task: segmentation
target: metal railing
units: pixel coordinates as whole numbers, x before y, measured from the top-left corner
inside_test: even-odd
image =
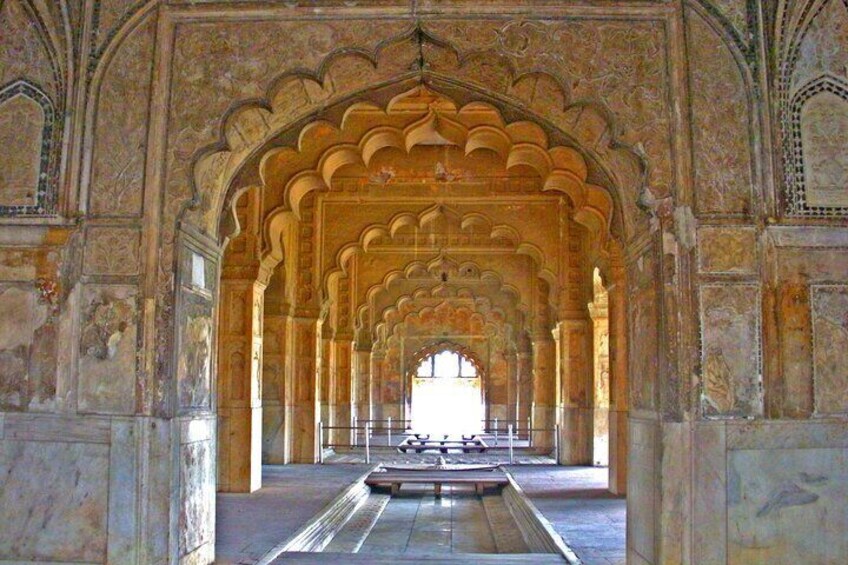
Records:
[[[326,426],[323,421],[319,421],[317,426],[318,444],[318,462],[324,464],[324,449],[339,447],[354,448],[365,447],[365,462],[369,465],[371,461],[372,437],[374,430],[371,424],[376,420],[364,420],[364,426],[356,425],[360,422],[354,418],[354,426]],[[522,441],[512,422],[506,426],[506,433],[507,447],[501,447],[498,442],[502,430],[498,425],[498,418],[493,419],[495,426],[473,435],[494,435],[495,444],[487,446],[486,450],[507,450],[510,464],[514,464],[515,441]],[[554,458],[557,463],[560,459],[560,426],[556,425],[552,428],[531,428],[528,421],[528,426],[525,431],[528,442],[528,448],[532,448],[532,437],[534,433],[553,433],[554,445]],[[353,441],[339,444],[325,442],[325,432],[331,430],[348,430],[353,432]],[[392,418],[378,421],[385,422],[389,425],[379,431],[387,431],[386,442],[386,447],[394,448],[392,440],[392,431],[400,431],[402,435],[412,435],[411,429],[407,426],[400,428],[392,426]],[[363,445],[358,443],[360,429],[362,430],[364,439]]]

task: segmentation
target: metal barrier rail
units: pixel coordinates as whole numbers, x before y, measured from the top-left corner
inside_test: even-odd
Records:
[[[371,463],[371,437],[373,430],[370,425],[371,421],[367,420],[364,426],[325,426],[322,420],[318,422],[318,455],[319,463],[324,464],[323,451],[325,447],[365,447],[366,465]],[[487,449],[496,450],[507,449],[509,453],[509,463],[514,464],[514,442],[521,439],[513,428],[511,423],[507,427],[507,447],[503,448],[498,445],[498,428],[494,428],[495,446],[487,446]],[[324,430],[351,430],[355,433],[353,442],[340,444],[324,443]],[[554,443],[555,461],[560,462],[560,426],[555,424],[554,428],[532,428],[528,426],[526,433],[530,441],[528,447],[532,447],[532,433],[537,432],[554,432]],[[388,430],[386,447],[393,448],[391,430],[401,430],[404,435],[411,435],[408,428],[390,428]],[[364,444],[358,444],[358,433],[360,429],[364,430]],[[484,435],[489,432],[485,431],[473,435]],[[386,419],[390,423],[392,419]]]

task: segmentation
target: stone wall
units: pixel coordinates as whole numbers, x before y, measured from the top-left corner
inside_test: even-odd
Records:
[[[321,10],[287,3],[5,0],[0,7],[0,117],[0,492],[0,560],[209,563],[214,549],[214,497],[218,460],[219,293],[224,244],[249,223],[234,210],[240,194],[259,186],[263,215],[244,254],[260,256],[251,280],[285,274],[273,314],[287,333],[265,360],[284,375],[274,400],[299,415],[287,425],[303,432],[294,443],[271,441],[264,448],[315,457],[313,426],[321,397],[320,336],[357,344],[354,364],[328,350],[325,366],[357,373],[360,386],[325,395],[328,403],[363,403],[367,348],[380,337],[356,325],[397,303],[409,288],[388,285],[390,253],[423,229],[436,241],[423,266],[439,256],[440,233],[513,254],[495,265],[476,264],[480,272],[503,270],[502,280],[466,277],[473,288],[500,298],[514,279],[520,301],[503,300],[505,319],[518,327],[503,348],[515,358],[517,391],[540,394],[539,419],[553,422],[557,395],[565,392],[576,412],[593,405],[581,386],[557,389],[579,343],[556,354],[551,332],[558,322],[581,320],[590,267],[619,268],[626,289],[626,358],[628,425],[628,558],[635,563],[829,563],[847,553],[845,454],[848,250],[845,123],[848,115],[848,10],[842,0],[613,2],[597,5],[498,1],[484,14],[472,3],[402,3],[322,4]],[[455,205],[451,213],[429,209],[452,194],[432,188],[431,203],[405,203],[417,182],[536,202],[532,215]],[[318,245],[314,239],[334,201],[349,210],[363,193],[377,199],[395,181],[402,209],[361,206],[359,222],[339,222]],[[355,101],[361,113],[402,131],[393,148],[363,158],[350,107]],[[250,391],[261,405],[262,302],[251,301]],[[428,169],[391,170],[402,150],[419,152]],[[294,192],[283,181],[285,162],[313,172]],[[332,144],[357,145],[359,162],[345,153],[313,163]],[[484,186],[462,179],[497,166],[503,172]],[[409,130],[402,118],[422,109],[433,103],[432,115]],[[360,314],[368,289],[386,283],[380,298]],[[399,355],[377,348],[371,351],[371,368]],[[372,398],[399,402],[390,386]],[[492,115],[486,136],[468,134]],[[286,425],[283,409],[265,430]],[[382,274],[375,280],[350,275],[357,270]],[[530,416],[530,405],[518,403],[516,417]],[[533,367],[551,380],[532,382]]]

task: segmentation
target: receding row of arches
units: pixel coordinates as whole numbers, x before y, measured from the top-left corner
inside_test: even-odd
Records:
[[[551,447],[559,441],[561,463],[582,464],[610,460],[612,490],[625,491],[626,372],[622,363],[612,366],[608,349],[624,348],[624,285],[621,253],[613,233],[613,201],[605,189],[590,182],[590,167],[576,148],[549,147],[546,133],[533,122],[506,123],[493,106],[471,103],[459,109],[449,98],[420,85],[395,97],[384,109],[358,103],[347,109],[340,128],[316,122],[301,129],[296,149],[272,149],[257,159],[262,183],[239,190],[231,202],[234,230],[227,232],[221,283],[218,341],[219,491],[252,491],[260,486],[261,464],[318,461],[317,422],[331,429],[330,443],[341,446],[352,440],[352,431],[343,429],[354,421],[395,419],[435,427],[434,406],[463,412],[457,428],[473,428],[473,421],[494,420],[534,428],[533,445]],[[422,362],[455,359],[457,375],[423,375]],[[603,440],[596,447],[595,436],[613,435],[620,446],[605,456]],[[603,282],[614,291],[607,300]]]

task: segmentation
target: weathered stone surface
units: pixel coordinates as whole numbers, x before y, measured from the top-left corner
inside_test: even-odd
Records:
[[[752,228],[743,228],[703,227],[698,230],[698,266],[700,272],[714,274],[756,274],[759,266],[758,244],[756,231]]]
[[[45,403],[48,407],[55,394],[55,327],[52,322],[52,310],[48,302],[39,299],[36,289],[20,285],[0,285],[0,405],[3,409],[22,410],[36,408]]]
[[[727,490],[728,508],[727,512],[728,564],[765,563],[838,563],[848,554],[848,539],[844,535],[848,525],[848,474],[846,470],[846,449],[754,449],[729,452]]]
[[[137,327],[138,319],[137,293],[135,287],[118,287],[86,287],[81,308],[83,312],[80,333],[80,368],[78,399],[80,411],[87,412],[131,414],[135,411],[137,379],[136,375]]]
[[[214,541],[215,497],[214,452],[214,442],[208,440],[192,442],[180,447],[180,484],[179,551],[181,556],[187,555]]]
[[[94,159],[90,189],[91,195],[90,204],[91,214],[99,216],[134,216],[141,212],[145,158],[147,143],[148,105],[152,74],[155,19],[151,19],[137,29],[125,40],[110,61],[100,86],[94,133]]]
[[[813,320],[813,352],[815,411],[820,414],[848,414],[848,370],[846,370],[846,352],[848,352],[848,286],[818,286],[813,288],[812,296]]]
[[[36,204],[36,198],[41,170],[41,149],[44,124],[44,117],[42,109],[36,102],[21,93],[0,104],[0,144],[4,149],[0,156],[0,206],[31,206]]]
[[[758,286],[739,284],[703,285],[700,289],[702,353],[702,406],[705,415],[734,416],[751,416],[762,414],[761,340],[760,333],[760,294]]]
[[[693,124],[693,139],[696,191],[697,215],[746,215],[752,213],[752,165],[747,90],[738,65],[727,45],[694,10],[688,10],[686,19],[689,36]]]
[[[139,272],[140,250],[140,232],[133,228],[111,227],[98,227],[89,229],[87,233],[87,243],[85,251],[84,270],[85,274],[131,275]]]
[[[211,409],[211,374],[214,330],[213,323],[213,305],[208,298],[186,291],[184,305],[179,327],[179,357],[177,363],[178,398],[181,407],[187,409]]]
[[[32,442],[0,440],[0,523],[4,524],[0,532],[0,556],[16,561],[51,561],[58,557],[66,561],[101,562],[105,560],[109,461],[109,449],[107,445],[87,443]]]

